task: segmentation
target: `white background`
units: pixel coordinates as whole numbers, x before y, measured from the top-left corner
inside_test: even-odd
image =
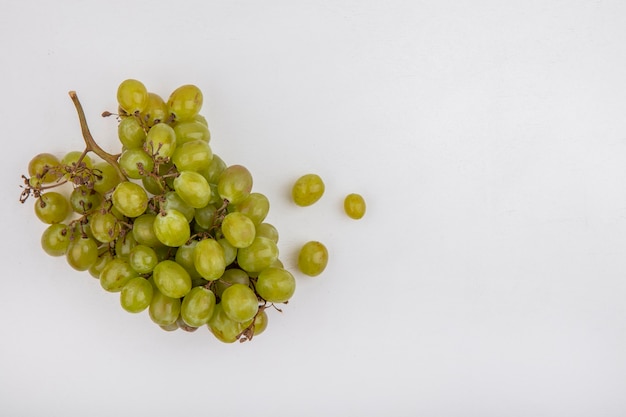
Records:
[[[626,3],[621,0],[453,1],[117,1],[5,1],[0,16],[2,147],[2,275],[0,279],[0,414],[8,416],[214,415],[301,416],[621,416],[626,415]],[[266,194],[273,205],[268,220],[279,228],[281,257],[292,270],[298,247],[308,240],[321,240],[330,250],[330,262],[324,274],[314,279],[297,274],[298,291],[282,314],[271,312],[269,329],[251,343],[222,345],[205,328],[195,333],[166,333],[151,323],[147,313],[132,316],[121,309],[117,294],[106,293],[89,274],[72,271],[63,258],[48,258],[38,245],[43,226],[33,214],[31,201],[18,203],[20,176],[35,153],[82,150],[80,131],[68,90],[78,91],[95,137],[110,151],[118,151],[114,120],[98,116],[104,110],[115,110],[116,85],[125,78],[139,78],[153,91],[165,96],[177,86],[191,82],[203,89],[214,151],[230,164],[245,164],[255,176],[255,190]],[[325,178],[327,192],[317,205],[299,209],[287,198],[294,179],[311,171]],[[342,198],[351,191],[364,194],[369,211],[362,221],[349,220],[342,212]]]

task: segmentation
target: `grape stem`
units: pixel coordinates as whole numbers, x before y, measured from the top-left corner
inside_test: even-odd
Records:
[[[82,106],[75,91],[70,91],[69,95],[76,109],[80,123],[82,135],[86,145],[86,147],[78,162],[79,164],[88,152],[93,152],[115,168],[120,178],[124,181],[128,180],[118,163],[119,154],[115,155],[109,153],[102,149],[96,142],[91,134],[87,123],[85,114]]]

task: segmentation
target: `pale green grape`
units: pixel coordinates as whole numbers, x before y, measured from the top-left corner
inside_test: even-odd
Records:
[[[167,102],[171,112],[175,116],[175,120],[178,122],[193,120],[200,110],[203,103],[203,96],[201,91],[196,85],[183,85],[172,92]]]
[[[146,107],[148,100],[148,93],[144,84],[137,80],[131,79],[126,79],[118,86],[117,95],[117,100],[121,108],[128,114],[139,114]]]
[[[88,237],[86,238],[78,238],[71,240],[68,246],[66,254],[66,259],[69,265],[76,270],[81,271],[86,271],[96,262],[98,255],[98,247],[96,241],[93,239]]]
[[[166,189],[165,186],[166,183],[163,179],[152,176],[146,176],[141,179],[142,184],[146,191],[154,195],[160,195],[164,193]]]
[[[322,196],[325,190],[325,185],[321,178],[315,174],[308,174],[299,178],[295,183],[292,190],[292,198],[295,203],[300,206],[310,206],[319,200]]]
[[[213,224],[215,220],[216,216],[216,212],[217,210],[215,206],[211,204],[209,204],[204,207],[195,210],[194,218],[197,225],[206,230],[208,230]]]
[[[185,269],[189,274],[192,279],[192,281],[196,279],[201,277],[195,267],[194,262],[194,249],[198,242],[195,240],[191,240],[178,248],[175,255],[175,261]]]
[[[232,204],[237,204],[245,200],[250,193],[253,185],[253,179],[251,174],[244,166],[238,165],[232,165],[227,168],[221,173],[217,184],[219,193],[222,198],[227,200]]]
[[[117,186],[121,181],[121,179],[116,170],[113,166],[106,162],[102,161],[94,164],[94,173],[96,174],[94,182],[93,189],[103,195],[107,193]]]
[[[37,182],[45,184],[53,182],[59,179],[61,175],[60,166],[61,162],[55,155],[48,153],[40,153],[31,159],[28,166],[28,170],[29,176],[37,178]]]
[[[276,243],[278,243],[279,238],[279,234],[277,228],[271,224],[267,223],[261,223],[256,226],[256,236],[264,237],[268,238]]]
[[[121,259],[128,260],[131,252],[133,248],[137,246],[137,242],[134,237],[132,233],[126,233],[125,235],[116,239],[114,247],[116,256]]]
[[[81,185],[74,188],[71,193],[69,198],[70,206],[75,213],[81,214],[85,214],[101,206],[103,199],[101,194],[93,189],[88,187],[85,185]]]
[[[268,267],[278,258],[279,251],[275,243],[270,239],[262,237],[256,237],[250,246],[238,250],[237,259],[238,265],[244,270],[248,272],[259,272]]]
[[[181,300],[178,298],[172,298],[163,294],[157,289],[153,289],[153,296],[149,308],[149,316],[153,322],[161,326],[168,326],[174,324],[179,317],[181,306]]]
[[[138,313],[144,310],[150,306],[153,297],[154,291],[152,284],[149,281],[142,277],[136,277],[129,280],[122,289],[120,295],[120,303],[124,310],[133,313]]]
[[[326,247],[321,243],[317,241],[309,241],[303,245],[299,253],[298,260],[298,267],[302,273],[311,276],[316,276],[322,273],[326,267],[328,262],[328,252]]]
[[[97,211],[91,217],[89,224],[92,234],[97,241],[104,243],[108,243],[114,241],[119,236],[120,230],[120,226],[116,217],[112,213]]]
[[[346,213],[350,218],[355,219],[361,219],[364,215],[366,210],[366,206],[365,201],[362,196],[358,194],[354,193],[347,195],[344,201],[344,209]]]
[[[226,270],[222,276],[216,281],[213,287],[216,295],[221,298],[224,290],[230,286],[234,284],[242,284],[246,286],[250,286],[250,280],[248,274],[244,271],[240,269],[236,268],[232,268]]]
[[[256,316],[253,323],[253,336],[257,336],[261,334],[266,330],[268,323],[268,318],[267,314],[264,309],[263,311],[262,309]]]
[[[186,324],[193,327],[198,327],[207,324],[213,313],[216,303],[216,298],[213,292],[203,287],[194,287],[184,298],[181,307],[181,317]]]
[[[198,242],[194,249],[194,266],[200,275],[207,280],[212,281],[221,277],[225,270],[226,264],[225,265],[224,251],[221,245],[214,239],[205,239]]]
[[[223,247],[224,253],[225,265],[229,265],[235,261],[237,253],[237,248],[230,244],[227,239],[223,238],[217,239],[218,243]]]
[[[140,122],[136,117],[124,117],[118,125],[118,138],[125,149],[135,149],[142,148],[146,138],[146,132]]]
[[[101,273],[103,269],[106,265],[109,262],[113,259],[113,255],[107,246],[104,248],[99,250],[98,258],[94,264],[90,267],[88,271],[94,278],[99,279]]]
[[[227,167],[224,161],[217,155],[214,153],[210,163],[206,168],[199,171],[201,175],[205,177],[210,184],[217,184],[219,180],[220,175]]]
[[[283,303],[289,300],[293,295],[295,291],[296,283],[295,279],[289,271],[279,268],[268,267],[259,273],[255,287],[258,294],[264,299],[269,302],[276,303]]]
[[[176,134],[177,144],[183,144],[191,141],[200,140],[208,144],[210,140],[210,134],[208,126],[199,121],[194,120],[190,121],[177,123],[174,127],[174,130]]]
[[[215,305],[213,313],[208,323],[208,327],[209,329],[217,339],[225,343],[232,343],[236,341],[238,337],[252,322],[252,320],[248,323],[243,323],[237,322],[229,318],[224,311],[221,302]]]
[[[246,286],[241,284],[234,284],[225,289],[221,297],[221,304],[227,316],[234,321],[239,322],[246,322],[254,318],[258,310],[258,300],[256,295],[253,290]]]
[[[174,188],[176,192],[186,203],[195,208],[202,208],[208,204],[211,196],[211,190],[209,185],[205,178],[197,172],[191,171],[182,171],[174,180]]]
[[[132,278],[137,277],[137,274],[126,260],[119,258],[115,258],[106,263],[101,272],[99,277],[100,283],[103,289],[109,292],[119,292]]]
[[[175,132],[172,127],[164,123],[160,123],[153,126],[148,132],[144,146],[144,148],[149,154],[160,157],[167,158],[171,157],[173,154],[177,145]]]
[[[179,171],[200,171],[208,168],[213,156],[211,149],[206,141],[199,140],[195,140],[187,142],[181,144],[177,137],[177,146],[171,159]]]
[[[239,212],[233,212],[226,215],[223,220],[221,226],[222,232],[230,244],[236,248],[244,248],[250,245],[254,240],[256,232],[255,226],[252,220],[245,215]]]
[[[157,239],[164,245],[172,247],[178,247],[183,245],[191,236],[189,223],[184,215],[180,212],[171,208],[163,214],[158,214],[154,220],[153,228]]]
[[[253,192],[255,193],[250,193],[248,197],[240,203],[236,205],[235,209],[239,212],[245,215],[252,220],[255,225],[262,223],[269,211],[270,206],[268,198],[264,194]]]
[[[162,244],[157,237],[154,231],[153,225],[157,215],[149,213],[146,213],[136,218],[133,224],[132,234],[137,243],[151,247],[161,246]]]
[[[168,211],[171,210],[176,210],[183,214],[189,223],[193,220],[195,213],[195,209],[182,199],[179,194],[175,191],[169,191],[165,194],[165,198],[161,206],[162,210]]]
[[[61,223],[55,223],[48,226],[41,236],[41,246],[46,253],[51,256],[64,256],[67,250],[70,242],[69,230],[67,225]]]
[[[34,210],[37,217],[43,222],[47,224],[59,223],[65,220],[71,212],[71,208],[69,203],[65,196],[57,192],[50,191],[43,194],[35,201]]]
[[[124,181],[117,185],[112,195],[112,201],[114,206],[124,215],[131,218],[137,217],[144,213],[148,204],[148,196],[144,189],[140,186],[134,183],[128,181]]]
[[[168,121],[170,115],[168,106],[162,98],[157,93],[148,92],[147,103],[145,109],[140,113],[139,117],[146,126],[151,127],[159,123]]]
[[[180,265],[174,261],[170,260],[165,260],[158,263],[153,270],[153,276],[154,282],[159,291],[168,297],[177,298],[183,297],[191,290],[191,279],[189,273]]]
[[[88,155],[83,155],[83,152],[79,151],[70,151],[62,158],[61,163],[62,166],[72,167],[77,164],[78,164],[78,160],[82,157],[81,163],[80,165],[90,169],[93,168],[93,163],[91,159]]]
[[[127,176],[132,179],[141,179],[153,170],[154,166],[154,162],[151,156],[141,148],[134,148],[132,149],[128,149],[122,152],[119,161],[119,165]]]
[[[140,274],[147,274],[152,272],[155,267],[159,262],[158,256],[155,250],[149,246],[143,245],[136,245],[130,252],[128,261],[130,265],[133,270]]]

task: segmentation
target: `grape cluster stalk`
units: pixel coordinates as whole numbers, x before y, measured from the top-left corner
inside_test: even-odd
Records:
[[[117,89],[118,113],[105,112],[102,116],[117,116],[118,136],[123,150],[118,154],[108,153],[99,146],[90,133],[82,106],[75,91],[68,93],[77,111],[85,146],[84,151],[71,151],[61,159],[50,153],[37,154],[29,163],[20,202],[33,196],[35,216],[48,225],[41,237],[42,249],[51,256],[64,256],[71,267],[79,271],[88,271],[106,291],[119,294],[121,307],[132,314],[147,310],[151,320],[165,330],[194,330],[206,326],[218,340],[227,343],[250,340],[267,329],[269,309],[282,310],[277,306],[288,302],[296,290],[296,280],[279,259],[277,228],[265,221],[271,204],[264,194],[252,191],[254,177],[243,165],[227,165],[210,147],[211,136],[206,119],[200,113],[203,102],[202,91],[196,85],[183,85],[172,92],[167,100],[150,91],[139,80],[127,79]],[[298,266],[309,275],[318,275],[325,267],[329,257],[322,244],[308,247]],[[319,198],[324,189],[310,181],[299,186],[297,198],[307,205]]]

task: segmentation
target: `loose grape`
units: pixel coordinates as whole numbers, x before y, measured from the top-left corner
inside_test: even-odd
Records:
[[[364,216],[366,209],[366,205],[364,200],[361,195],[352,193],[352,194],[347,195],[344,201],[344,209],[346,213],[350,218],[355,219],[360,219]]]
[[[189,273],[180,265],[174,261],[170,260],[165,260],[160,262],[154,267],[153,274],[154,283],[161,293],[169,297],[176,298],[184,297],[191,290],[191,279]]]
[[[60,223],[55,223],[48,226],[41,236],[41,246],[48,255],[53,256],[63,256],[67,251],[70,241],[69,230],[66,224]]]
[[[216,303],[216,298],[213,292],[203,287],[194,287],[184,298],[181,307],[181,316],[184,322],[189,326],[198,327],[207,324],[211,317]]]
[[[258,310],[258,300],[254,291],[247,286],[240,284],[234,284],[224,290],[221,299],[221,303],[224,311],[229,318],[237,322],[245,322],[254,318]]]
[[[98,255],[98,249],[96,241],[93,239],[88,237],[86,238],[80,238],[70,241],[66,254],[66,258],[69,265],[73,268],[79,271],[86,271],[96,262]]]
[[[247,198],[251,191],[253,184],[252,176],[245,166],[237,165],[232,165],[227,168],[221,173],[217,184],[219,193],[222,198],[227,200],[232,204],[237,204],[243,201]]]
[[[180,212],[173,209],[169,209],[164,214],[160,214],[155,217],[153,226],[156,237],[164,245],[172,247],[178,247],[184,244],[190,237],[190,228],[189,223],[184,215]]]
[[[102,270],[99,277],[100,283],[103,289],[109,292],[119,292],[132,278],[137,277],[137,273],[133,270],[128,262],[120,258],[114,258],[107,263]]]
[[[149,246],[141,245],[136,245],[130,252],[128,261],[130,265],[133,270],[140,274],[147,274],[153,271],[155,267],[159,262],[158,256],[155,250]]]
[[[203,97],[202,93],[198,87],[194,85],[183,85],[172,92],[167,103],[172,113],[175,117],[176,121],[184,121],[193,120],[200,110],[203,103]]]
[[[148,197],[144,189],[140,186],[131,182],[125,181],[118,184],[112,195],[112,201],[114,206],[124,215],[131,218],[137,217],[144,213],[148,204]]]
[[[259,272],[268,267],[278,258],[279,251],[275,243],[270,239],[262,237],[255,237],[251,245],[245,248],[239,249],[237,255],[237,262],[240,267],[247,272]]]
[[[175,132],[172,127],[164,123],[159,123],[151,128],[147,135],[144,148],[149,154],[160,157],[167,158],[171,157],[173,154],[177,145]]]
[[[36,216],[43,222],[48,224],[59,223],[67,218],[71,211],[70,205],[65,196],[57,192],[51,191],[40,196],[35,203],[34,208]]]
[[[142,277],[136,277],[129,280],[122,289],[120,295],[120,302],[122,307],[127,311],[133,313],[138,313],[144,310],[150,306],[154,292],[152,284],[149,281]]]
[[[211,190],[209,185],[205,178],[197,172],[191,171],[182,171],[174,180],[174,187],[177,193],[186,203],[195,208],[202,208],[208,204],[211,196]]]
[[[194,265],[196,269],[202,277],[210,281],[220,278],[224,272],[226,267],[223,248],[215,239],[204,239],[197,244],[194,250]]]
[[[316,276],[322,273],[326,267],[328,262],[328,252],[326,248],[322,243],[315,241],[309,241],[303,245],[299,253],[298,260],[298,267],[302,273],[311,276]]]
[[[308,174],[299,178],[295,183],[292,190],[292,198],[295,203],[300,206],[310,206],[319,200],[322,196],[325,190],[325,186],[321,178],[315,174]]]
[[[223,220],[221,226],[224,236],[230,244],[236,248],[244,248],[250,245],[255,238],[256,230],[255,226],[251,219],[239,212],[233,212],[226,215]]]
[[[181,299],[169,297],[163,294],[157,289],[153,289],[153,296],[149,308],[149,315],[153,322],[161,326],[168,326],[175,323],[179,316],[181,307]]]
[[[126,113],[131,114],[140,113],[146,107],[148,100],[148,93],[144,84],[137,80],[131,79],[126,79],[118,86],[117,95],[117,100],[120,106]]]

